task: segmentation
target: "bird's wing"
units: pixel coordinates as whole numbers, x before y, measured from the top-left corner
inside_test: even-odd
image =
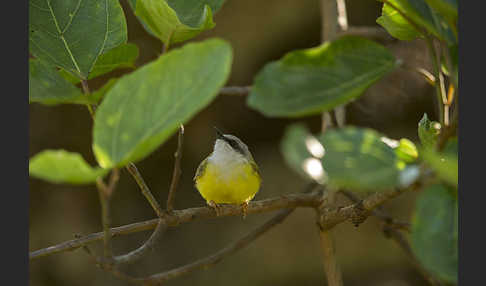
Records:
[[[193,179],[195,181],[204,174],[207,164],[207,158],[200,163],[196,171],[195,175]]]
[[[251,159],[250,164],[251,166],[253,171],[257,174],[261,181],[261,174],[260,174],[258,165],[252,160]]]

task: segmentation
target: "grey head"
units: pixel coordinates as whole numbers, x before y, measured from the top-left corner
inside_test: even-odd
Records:
[[[240,154],[247,159],[253,161],[253,158],[246,144],[242,142],[239,138],[233,135],[228,134],[224,134],[219,130],[215,127],[214,127],[216,131],[218,138],[216,141],[215,147],[221,144],[218,144],[220,139],[222,144],[223,143],[225,149],[227,148],[232,150],[237,153]]]

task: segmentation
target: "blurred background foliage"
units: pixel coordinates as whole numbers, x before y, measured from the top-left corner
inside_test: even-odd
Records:
[[[193,186],[192,178],[200,161],[211,152],[215,137],[213,126],[244,139],[260,167],[264,182],[255,200],[298,191],[306,183],[284,163],[279,147],[285,126],[292,122],[303,121],[314,133],[320,129],[320,115],[298,120],[266,118],[247,107],[243,96],[219,96],[214,102],[190,121],[186,126],[182,165],[183,172],[175,206],[179,209],[206,204]],[[194,41],[217,36],[230,42],[234,51],[234,60],[228,85],[250,85],[255,74],[268,62],[278,59],[291,50],[319,46],[321,25],[319,0],[228,0],[215,17],[216,27],[199,35]],[[298,209],[283,223],[248,247],[208,270],[199,271],[167,283],[174,285],[320,285],[325,282],[314,210]],[[352,125],[372,127],[394,139],[406,137],[417,142],[417,124],[425,111],[435,121],[433,88],[417,73],[406,67],[420,67],[431,69],[425,44],[421,39],[412,42],[396,41],[386,43],[395,55],[406,63],[405,67],[399,68],[368,89],[365,95],[347,106],[347,122]],[[371,217],[357,229],[350,223],[341,224],[334,229],[337,252],[346,285],[408,286],[427,284],[410,264],[402,250],[384,236],[378,220]],[[31,251],[70,239],[76,234],[87,234],[101,230],[99,201],[95,186],[56,185],[30,178],[30,196],[29,247]],[[129,273],[140,276],[172,268],[212,253],[253,228],[272,214],[249,215],[244,221],[239,216],[192,222],[167,231],[153,252],[140,263],[122,268]],[[93,166],[95,162],[91,149],[92,135],[92,122],[86,108],[81,105],[62,105],[50,107],[32,103],[29,107],[30,124],[29,157],[45,149],[61,148],[81,153]],[[30,285],[126,285],[96,267],[80,249],[39,259],[30,262]],[[153,211],[126,170],[122,170],[120,181],[112,199],[112,225],[117,226],[154,218]],[[146,159],[137,164],[148,185],[161,204],[165,204],[172,171],[177,138],[173,137]],[[136,44],[140,50],[137,67],[156,59],[162,49],[160,41],[148,34],[137,20],[126,1],[121,1],[127,19],[128,31],[128,42]],[[347,1],[348,20],[351,26],[378,26],[375,22],[381,11],[381,3],[374,0]],[[384,206],[398,219],[409,220],[416,194],[407,193]],[[120,254],[136,248],[149,236],[150,231],[114,238],[114,252]],[[91,90],[99,88],[111,77],[129,73],[131,69],[121,69],[90,81]],[[91,249],[99,252],[101,244],[94,244]],[[349,203],[343,199],[340,204]]]

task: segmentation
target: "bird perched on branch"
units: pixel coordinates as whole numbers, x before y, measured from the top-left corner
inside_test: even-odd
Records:
[[[221,214],[220,204],[237,204],[242,206],[243,217],[245,217],[249,201],[253,199],[256,194],[259,190],[261,183],[261,177],[256,164],[248,148],[240,139],[235,136],[223,133],[215,128],[218,137],[215,142],[213,152],[199,164],[194,179],[196,187],[209,206],[215,209],[217,215]]]

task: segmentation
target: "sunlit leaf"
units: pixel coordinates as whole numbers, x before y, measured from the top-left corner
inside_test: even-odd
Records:
[[[458,267],[458,204],[456,191],[443,185],[433,185],[422,191],[416,203],[416,207],[412,222],[412,230],[411,239],[413,252],[423,266],[434,275],[450,283],[457,283]]]
[[[215,25],[213,21],[213,14],[219,10],[223,4],[225,0],[186,0],[182,1],[176,0],[129,0],[130,5],[141,22],[148,32],[157,37],[166,44],[170,44],[184,41],[194,37],[203,31],[213,28]]]
[[[384,47],[372,41],[359,37],[347,36],[315,48],[291,52],[278,61],[266,65],[257,75],[247,101],[249,106],[270,117],[296,117],[319,113],[330,109],[359,97],[368,87],[394,68],[397,63],[392,54]]]
[[[102,54],[127,41],[127,32],[124,14],[118,0],[108,0],[104,1],[92,0],[81,1],[77,0],[29,0],[29,45],[30,51],[35,57],[52,63],[64,69],[81,78],[86,79],[93,68],[98,57]]]
[[[417,160],[418,156],[418,152],[416,147],[414,143],[406,138],[402,138],[399,142],[399,146],[395,149],[396,155],[397,153],[398,158],[406,163],[411,163]]]
[[[39,153],[32,157],[29,162],[29,174],[34,177],[54,183],[86,184],[95,182],[97,178],[105,175],[109,170],[96,167],[92,167],[84,160],[80,154],[70,152],[63,150],[47,150]]]
[[[420,36],[420,33],[398,12],[390,6],[384,3],[382,10],[382,15],[375,21],[382,26],[394,37],[400,40],[412,40]]]
[[[164,54],[158,59],[138,69],[134,72],[120,78],[108,92],[97,110],[94,125],[94,137],[93,150],[100,165],[106,168],[123,165],[131,161],[136,161],[142,159],[153,151],[161,144],[178,128],[179,124],[186,122],[214,99],[228,78],[232,60],[232,49],[228,43],[219,39],[212,39],[197,43],[190,43]]]

